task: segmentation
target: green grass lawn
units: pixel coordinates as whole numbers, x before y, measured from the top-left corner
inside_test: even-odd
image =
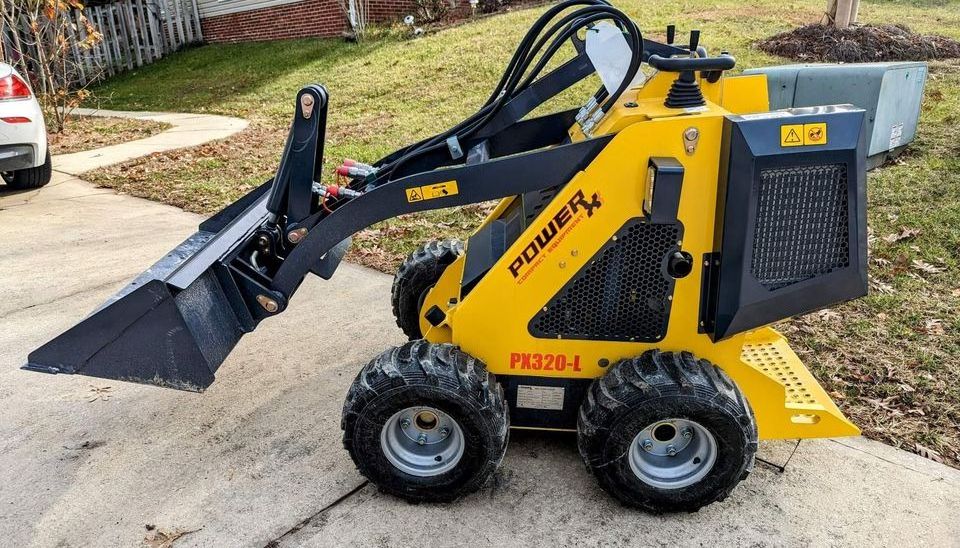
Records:
[[[384,29],[359,46],[336,40],[308,40],[199,47],[111,80],[93,91],[102,107],[124,109],[224,113],[251,119],[251,128],[232,138],[193,149],[164,153],[87,175],[96,183],[206,214],[217,210],[268,177],[276,167],[297,90],[305,83],[324,82],[332,95],[326,153],[328,169],[345,156],[370,161],[402,145],[448,127],[474,111],[488,95],[522,35],[543,9],[535,8],[495,16],[411,40]],[[932,63],[918,139],[907,156],[869,175],[872,293],[865,299],[782,324],[804,359],[841,406],[870,436],[913,451],[936,455],[954,465],[960,463],[960,187],[960,61]],[[824,1],[757,0],[749,7],[732,0],[651,3],[618,2],[650,36],[658,36],[667,23],[677,23],[682,31],[700,27],[707,47],[733,51],[743,68],[785,62],[751,47],[756,40],[818,19]],[[388,271],[417,243],[443,235],[468,233],[483,215],[484,206],[400,218],[360,233],[352,259]],[[902,23],[919,32],[942,34],[960,40],[960,3],[937,0],[863,0],[861,21]],[[569,94],[560,101],[575,104],[583,99]]]

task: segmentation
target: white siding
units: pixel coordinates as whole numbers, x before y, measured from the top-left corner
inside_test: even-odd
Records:
[[[303,0],[197,0],[200,17],[204,18],[270,7],[298,2]]]

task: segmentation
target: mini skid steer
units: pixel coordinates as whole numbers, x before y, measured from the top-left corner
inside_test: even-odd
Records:
[[[468,239],[427,242],[402,264],[392,286],[393,314],[410,343],[389,349],[361,369],[347,395],[342,418],[343,442],[360,471],[383,491],[414,501],[448,501],[480,488],[497,468],[506,450],[509,428],[576,431],[582,460],[607,492],[626,504],[653,512],[691,511],[723,498],[752,470],[758,439],[849,436],[858,434],[771,323],[864,295],[867,290],[864,111],[846,104],[769,112],[765,75],[725,75],[736,63],[730,54],[709,55],[696,31],[681,45],[669,26],[665,44],[644,39],[633,21],[603,0],[566,0],[549,9],[532,25],[482,109],[455,126],[369,164],[347,161],[337,169],[346,185],[320,182],[329,94],[321,85],[306,85],[296,97],[292,127],[275,177],[204,222],[195,233],[76,326],[29,354],[26,370],[78,374],[202,392],[242,336],[285,309],[307,274],[331,278],[355,232],[401,214],[499,200],[498,205]],[[596,73],[602,85],[580,107],[532,117],[533,110]]]

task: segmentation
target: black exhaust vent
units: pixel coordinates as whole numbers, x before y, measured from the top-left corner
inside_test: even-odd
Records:
[[[763,169],[757,181],[757,215],[752,248],[751,272],[760,284],[769,289],[778,289],[841,269],[849,266],[849,229],[847,165],[837,164]]]
[[[671,252],[675,251],[682,235],[682,227],[679,223],[669,224],[652,224],[639,217],[629,221],[591,259],[530,322],[529,329],[532,335],[542,338],[554,338],[651,342],[659,341],[665,336],[668,322],[674,281],[666,272],[666,259]]]

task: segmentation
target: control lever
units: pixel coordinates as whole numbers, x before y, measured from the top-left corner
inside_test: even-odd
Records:
[[[649,56],[647,62],[651,67],[661,71],[670,72],[697,71],[720,71],[732,69],[737,62],[733,56],[721,54],[715,57],[691,57],[687,58],[683,57],[667,58],[655,54]]]
[[[666,35],[666,44],[671,45],[674,43],[675,39],[676,26],[672,24],[667,26]]]
[[[692,30],[690,33],[689,49],[691,57],[696,57],[700,39],[701,31],[699,30]]]

